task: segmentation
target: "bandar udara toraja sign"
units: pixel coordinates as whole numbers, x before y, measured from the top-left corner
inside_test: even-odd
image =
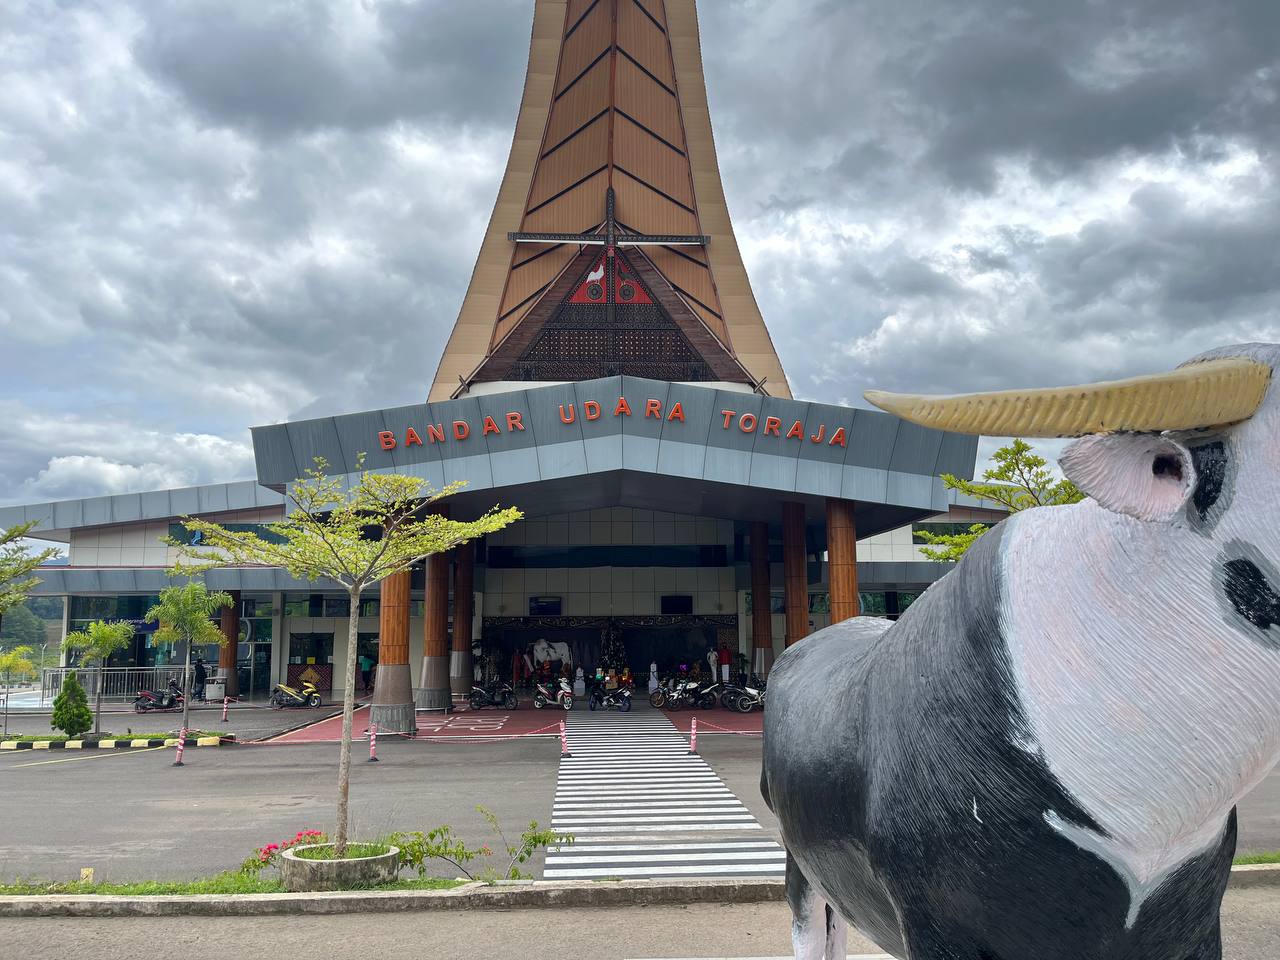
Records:
[[[773,436],[779,439],[847,447],[848,431],[846,426],[821,423],[809,425],[798,419],[787,423],[782,418],[724,408],[719,411],[720,427],[726,431],[735,429],[747,434],[759,433],[763,436]],[[468,419],[456,419],[451,422],[426,422],[405,427],[403,433],[387,430],[377,431],[377,443],[382,450],[467,440],[473,433],[473,424]],[[612,417],[640,417],[668,423],[684,423],[686,419],[683,404],[677,400],[664,411],[661,399],[646,398],[635,410],[626,396],[620,396],[612,406]],[[609,405],[593,399],[582,401],[580,413],[576,402],[558,404],[559,421],[566,426],[576,424],[580,414],[585,421],[595,421],[609,414]],[[509,411],[497,416],[487,414],[478,425],[480,437],[525,431],[524,414],[518,411]]]

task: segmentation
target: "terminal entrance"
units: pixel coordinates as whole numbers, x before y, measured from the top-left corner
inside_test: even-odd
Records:
[[[486,678],[514,680],[518,686],[528,686],[535,676],[562,672],[567,658],[572,676],[580,666],[588,678],[599,669],[620,671],[628,666],[640,686],[647,680],[651,664],[656,663],[662,678],[698,666],[699,672],[708,672],[707,654],[724,642],[736,653],[738,646],[737,615],[673,615],[636,617],[549,617],[485,618],[480,649],[476,651]]]

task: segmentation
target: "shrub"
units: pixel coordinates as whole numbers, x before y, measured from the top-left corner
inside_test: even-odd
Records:
[[[573,842],[573,836],[552,830],[540,829],[535,821],[522,833],[518,844],[508,843],[495,815],[483,806],[475,807],[500,840],[508,859],[506,864],[498,868],[494,864],[495,851],[487,844],[470,849],[464,841],[454,835],[449,825],[438,827],[428,832],[402,832],[391,834],[389,842],[400,849],[401,864],[416,870],[420,878],[426,878],[431,860],[441,860],[454,866],[469,878],[493,882],[499,879],[526,879],[532,876],[521,871],[520,866],[528,861],[538,849],[554,843],[566,845]],[[484,866],[475,872],[466,865],[483,857]]]
[[[320,830],[301,830],[293,838],[277,843],[270,843],[259,849],[242,863],[240,871],[246,874],[257,874],[270,867],[279,865],[280,856],[284,850],[300,845],[323,844],[328,842],[328,837]]]
[[[52,728],[63,730],[71,739],[81,735],[93,725],[93,717],[88,705],[87,694],[73,673],[68,673],[63,682],[61,690],[54,701],[51,722]]]

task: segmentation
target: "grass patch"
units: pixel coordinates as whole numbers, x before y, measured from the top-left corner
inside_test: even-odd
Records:
[[[344,855],[341,859],[349,860],[374,857],[390,852],[390,847],[384,843],[348,843]],[[313,846],[295,848],[293,852],[299,859],[316,860],[335,860],[333,843]]]
[[[237,871],[228,871],[214,876],[188,881],[100,882],[50,882],[20,881],[10,884],[0,885],[0,896],[84,895],[147,896],[207,894],[261,894],[286,892],[279,878],[267,879]],[[412,878],[372,887],[356,887],[352,890],[426,890],[449,889],[463,885],[469,881],[438,878]]]
[[[1236,857],[1232,863],[1240,865],[1276,864],[1280,863],[1280,851],[1266,851],[1257,853],[1241,855]]]
[[[177,732],[115,733],[105,732],[97,735],[87,734],[73,738],[63,734],[9,735],[0,738],[5,741],[32,742],[64,742],[72,739],[82,741],[148,739],[172,739],[177,737]],[[199,737],[228,736],[226,732],[218,731],[189,730],[187,737],[189,741]]]
[[[283,884],[278,878],[266,879],[236,871],[229,871],[212,876],[189,881],[97,882],[70,881],[66,882],[51,882],[19,881],[13,884],[0,885],[0,896],[22,896],[86,894],[129,896],[148,896],[194,894],[244,894],[285,892]]]

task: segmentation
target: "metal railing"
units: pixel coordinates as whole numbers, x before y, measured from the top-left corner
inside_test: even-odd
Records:
[[[92,702],[97,697],[98,683],[102,683],[102,699],[107,702],[114,701],[133,701],[137,696],[139,691],[144,689],[159,692],[166,688],[169,679],[174,677],[181,685],[183,677],[183,664],[171,664],[166,666],[148,667],[107,667],[100,671],[93,667],[44,668],[41,677],[41,704],[57,696],[67,675],[74,673]]]

